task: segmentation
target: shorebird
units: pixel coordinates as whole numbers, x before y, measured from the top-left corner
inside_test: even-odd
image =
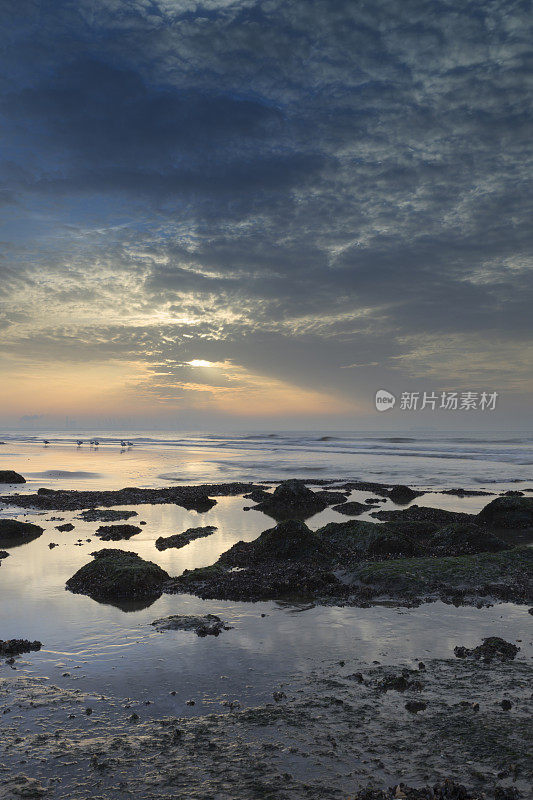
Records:
[[[50,441],[49,443],[49,440],[43,440],[43,444],[45,445],[49,445]]]
[[[126,443],[128,447],[134,446],[133,445],[133,443],[131,441],[127,441]]]
[[[78,445],[76,446],[81,446],[83,444],[83,440],[77,440],[76,444]]]
[[[96,446],[100,445],[99,444],[99,441],[96,439],[92,439],[94,440],[90,440],[90,444]]]
[[[121,447],[125,447],[124,448],[128,445],[127,444],[125,441],[121,441],[120,443]]]

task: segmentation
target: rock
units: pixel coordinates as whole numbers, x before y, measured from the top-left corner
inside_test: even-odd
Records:
[[[57,526],[56,525],[56,530],[60,531],[61,532],[68,532],[74,530],[75,526],[71,523],[67,523]]]
[[[161,594],[163,583],[169,579],[168,574],[160,567],[152,562],[146,561],[133,552],[114,549],[105,549],[92,553],[94,560],[83,566],[67,582],[67,588],[74,593],[86,594],[96,599],[133,599],[157,596]]]
[[[288,561],[323,560],[327,555],[326,543],[302,521],[288,520],[277,525],[265,531],[255,540],[251,542],[239,542],[223,554],[219,560],[220,564],[234,567],[247,566],[267,561],[273,561],[284,560]]]
[[[389,491],[389,496],[392,501],[397,504],[406,504],[425,492],[416,491],[405,485],[396,485]]]
[[[356,501],[351,501],[345,502],[333,506],[333,510],[345,515],[350,516],[357,516],[369,510],[372,507],[370,505],[366,505]]]
[[[203,526],[205,527],[190,528],[182,533],[169,536],[170,537],[159,537],[155,543],[156,548],[161,551],[171,548],[181,548],[185,546],[190,542],[196,539],[210,535],[217,530],[217,526]]]
[[[483,643],[475,648],[471,649],[464,647],[456,646],[453,653],[459,658],[472,658],[489,663],[495,659],[502,661],[514,660],[520,648],[513,644],[504,640],[499,637],[488,637],[483,639]]]
[[[200,513],[208,511],[217,503],[211,496],[235,496],[257,488],[252,484],[235,482],[227,484],[206,484],[199,486],[174,486],[160,489],[150,488],[127,487],[119,490],[87,490],[89,491],[39,489],[36,494],[21,494],[0,496],[0,502],[20,507],[37,508],[44,510],[76,510],[115,506],[147,504],[176,504],[188,510],[195,510]]]
[[[276,702],[280,702],[281,700],[286,699],[286,694],[282,691],[274,691],[273,694],[273,698]]]
[[[423,555],[424,551],[420,545],[408,537],[389,530],[384,526],[378,526],[384,530],[378,530],[368,535],[363,550],[365,556],[370,558],[379,557],[400,557],[398,556],[409,557]]]
[[[405,509],[399,510],[383,510],[372,513],[372,516],[380,520],[393,521],[416,521],[442,523],[443,524],[455,522],[477,522],[475,515],[459,512],[453,512],[435,508],[414,505]]]
[[[427,703],[423,701],[409,700],[405,705],[406,710],[412,713],[417,713],[426,709],[427,707]]]
[[[500,704],[503,710],[507,711],[511,709],[513,705],[512,702],[507,699],[503,699]]]
[[[35,539],[44,532],[43,528],[34,524],[12,519],[0,519],[0,543],[8,546],[10,544],[17,544]]]
[[[216,615],[208,614],[204,616],[186,615],[174,615],[156,620],[151,623],[158,631],[173,630],[177,630],[194,631],[198,636],[203,637],[210,635],[218,636],[222,630],[230,630],[232,626],[229,626]]]
[[[437,555],[449,555],[453,556],[485,552],[497,552],[510,548],[507,543],[480,526],[472,523],[453,523],[440,529],[433,536],[430,543],[433,552]]]
[[[445,779],[443,783],[438,783],[430,787],[414,788],[401,784],[382,790],[369,787],[362,789],[354,796],[354,800],[487,800],[484,792],[480,790],[468,790],[461,784],[457,783],[451,779]],[[514,798],[496,798],[496,800],[514,800]]]
[[[306,487],[301,480],[287,480],[278,485],[272,494],[253,508],[262,511],[277,520],[304,519],[325,509],[328,504],[316,494]]]
[[[9,555],[10,554],[6,551],[2,551],[4,550],[0,551],[0,560],[1,560],[8,557]]]
[[[451,488],[453,489],[442,490],[441,493],[460,497],[479,496],[489,496],[495,494],[492,492],[482,490],[478,490],[459,488]]]
[[[132,536],[141,532],[142,528],[132,525],[125,524],[123,525],[115,525],[101,526],[97,529],[96,534],[98,536],[104,541],[117,541],[131,538]]]
[[[136,511],[92,508],[84,511],[78,516],[85,521],[92,522],[98,521],[105,522],[112,522],[121,520],[125,520],[138,515]]]
[[[19,655],[28,652],[41,650],[42,644],[40,641],[31,641],[23,639],[13,639],[5,641],[0,640],[0,657]]]
[[[520,496],[502,496],[495,499],[485,506],[477,516],[477,520],[482,523],[499,528],[524,528],[533,526],[533,498]]]
[[[411,680],[409,670],[403,670],[401,675],[388,675],[376,684],[379,691],[386,692],[392,690],[402,692],[409,690],[421,691],[423,687],[421,683],[418,679]]]
[[[0,484],[19,484],[26,483],[25,478],[18,473],[12,470],[0,470]]]
[[[243,495],[244,499],[249,499],[256,503],[260,503],[264,500],[268,500],[272,498],[272,494],[262,489],[256,489],[251,492]]]
[[[326,505],[332,506],[336,504],[342,504],[346,502],[347,494],[343,492],[324,490],[314,492],[316,498],[322,500],[328,504]]]

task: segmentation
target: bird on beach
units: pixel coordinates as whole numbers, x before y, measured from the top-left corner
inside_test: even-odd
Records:
[[[121,441],[120,443],[121,447],[125,448],[127,445],[128,444],[124,441]]]
[[[92,439],[94,440],[90,440],[90,444],[96,447],[99,445],[99,441],[96,439]]]
[[[50,444],[49,440],[43,440],[43,443],[45,446]]]
[[[133,443],[131,441],[127,441],[126,443],[128,447],[134,446],[133,445]]]
[[[77,440],[77,442],[76,443],[78,447],[82,445],[83,445],[83,440]]]

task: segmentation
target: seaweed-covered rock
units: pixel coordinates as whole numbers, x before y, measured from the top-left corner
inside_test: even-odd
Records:
[[[113,541],[126,540],[141,532],[142,528],[132,525],[125,524],[123,525],[113,525],[101,526],[96,530],[96,535],[104,541]]]
[[[408,537],[388,529],[384,526],[379,526],[383,529],[375,531],[368,535],[364,544],[363,551],[365,557],[373,558],[376,557],[410,557],[424,555],[424,550],[419,544]]]
[[[410,557],[424,554],[424,547],[411,537],[388,525],[383,525],[371,522],[353,520],[349,522],[339,523],[330,523],[318,530],[317,534],[327,543],[331,558],[341,566],[368,558]]]
[[[61,532],[69,532],[73,530],[75,526],[71,523],[66,523],[55,527],[57,528],[55,529]]]
[[[193,570],[185,570],[181,576],[173,580],[171,587],[174,592],[191,592],[204,599],[223,599],[243,601],[251,601],[286,598],[311,599],[319,597],[342,597],[348,594],[346,587],[340,582],[332,572],[311,562],[277,561],[268,561],[257,565],[244,568],[226,569],[219,564]]]
[[[371,505],[364,504],[356,501],[351,501],[347,502],[343,502],[339,504],[333,506],[333,510],[337,511],[339,513],[349,516],[358,516],[366,511],[370,510]]]
[[[433,552],[437,555],[458,555],[485,552],[496,552],[507,549],[509,545],[504,541],[478,525],[471,523],[455,523],[441,528],[432,536],[431,545]]]
[[[431,597],[453,598],[460,602],[466,598],[487,597],[528,604],[532,596],[531,578],[533,565],[533,549],[528,547],[518,547],[495,553],[484,552],[478,554],[457,556],[408,558],[368,561],[355,565],[345,579],[357,586],[363,584],[371,588],[374,596],[386,595],[413,600]]]
[[[208,635],[218,636],[222,630],[230,630],[231,626],[228,625],[216,615],[208,614],[203,616],[197,615],[173,615],[168,617],[155,620],[152,624],[158,631],[173,630],[178,630],[193,631],[200,637],[204,637]]]
[[[320,499],[327,503],[327,505],[332,506],[336,504],[342,504],[346,502],[347,494],[346,492],[335,491],[331,490],[321,490],[314,493],[315,497]]]
[[[472,658],[489,663],[493,660],[505,661],[514,660],[520,648],[513,644],[499,637],[488,637],[483,639],[483,643],[472,649],[460,646],[454,647],[454,654],[459,658]]]
[[[274,492],[253,508],[267,514],[277,520],[304,519],[325,509],[328,503],[314,492],[307,488],[301,480],[287,480],[277,486]]]
[[[18,473],[12,470],[0,470],[0,484],[18,484],[27,483],[24,477]]]
[[[272,498],[272,494],[265,490],[261,489],[254,489],[253,491],[243,495],[244,499],[249,499],[256,503],[260,503],[264,500],[268,500]]]
[[[421,691],[423,687],[421,682],[416,678],[412,678],[410,671],[406,669],[399,675],[389,674],[377,683],[376,688],[382,692],[393,691],[403,692],[408,690],[417,691]]]
[[[101,522],[114,522],[122,520],[126,520],[139,514],[136,511],[130,510],[100,509],[96,508],[93,508],[82,511],[79,517],[85,521],[90,522],[100,521]]]
[[[210,535],[217,530],[217,526],[204,526],[202,527],[190,528],[182,533],[173,535],[166,537],[159,537],[155,543],[156,548],[161,551],[171,548],[181,548],[185,546],[190,542],[196,539]]]
[[[135,553],[116,549],[105,549],[92,553],[94,560],[80,568],[67,582],[67,588],[74,593],[86,594],[97,599],[101,598],[134,599],[161,595],[162,584],[169,579],[168,574],[160,567],[154,563],[143,559]]]
[[[454,512],[436,508],[414,505],[405,509],[397,510],[383,510],[372,513],[372,516],[378,519],[388,521],[417,521],[441,523],[463,522],[476,521],[475,515],[461,512]]]
[[[501,496],[495,499],[482,509],[477,518],[479,522],[498,528],[520,528],[533,527],[533,497],[514,496]]]
[[[389,491],[389,496],[392,501],[397,504],[406,504],[422,494],[424,492],[416,491],[405,485],[396,485]]]
[[[9,546],[9,544],[16,544],[31,540],[41,535],[45,530],[41,527],[34,524],[13,519],[0,519],[0,543]]]
[[[0,640],[0,655],[1,657],[18,655],[23,653],[40,650],[42,646],[41,641],[31,641],[23,639],[12,639],[10,640]]]
[[[0,560],[7,558],[9,555],[10,554],[6,551],[0,550]]]
[[[295,520],[289,520],[280,523],[274,527],[265,531],[255,540],[251,542],[239,542],[223,554],[218,562],[227,566],[247,566],[269,561],[317,561],[322,562],[329,557],[329,553],[326,544],[318,534],[310,530],[304,522]]]
[[[427,786],[420,788],[412,788],[402,783],[387,789],[375,789],[371,787],[362,789],[355,795],[354,800],[397,800],[401,798],[405,800],[487,800],[484,792],[480,790],[468,790],[462,785],[448,778],[443,783],[438,783],[433,786]]]

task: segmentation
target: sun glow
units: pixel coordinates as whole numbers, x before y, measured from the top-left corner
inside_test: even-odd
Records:
[[[194,359],[188,362],[187,362],[190,366],[197,367],[209,367],[213,365],[212,362],[206,360],[198,359]]]

